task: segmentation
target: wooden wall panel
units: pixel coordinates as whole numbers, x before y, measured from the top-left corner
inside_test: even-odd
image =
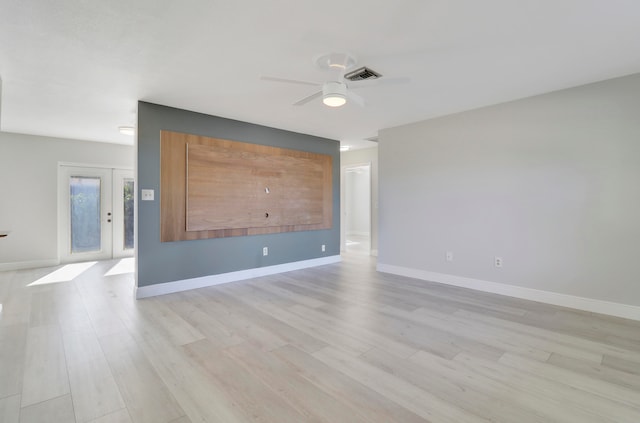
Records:
[[[332,156],[293,150],[198,136],[167,131],[161,131],[161,238],[163,242],[170,241],[310,230],[332,228]]]

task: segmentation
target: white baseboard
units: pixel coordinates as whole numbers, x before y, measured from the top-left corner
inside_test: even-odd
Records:
[[[138,299],[178,292],[232,282],[296,270],[328,264],[336,263],[341,261],[340,255],[331,256],[276,265],[231,272],[226,273],[157,284],[144,286],[136,288],[135,297]]]
[[[0,263],[0,271],[7,271],[27,269],[56,266],[60,264],[60,261],[57,259],[49,259],[45,260],[26,261],[20,262]]]
[[[550,304],[565,307],[602,314],[640,321],[640,307],[631,305],[587,298],[517,286],[470,278],[415,269],[379,263],[377,267],[377,271],[423,280],[466,288]]]

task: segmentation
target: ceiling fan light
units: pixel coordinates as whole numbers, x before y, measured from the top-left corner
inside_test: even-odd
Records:
[[[330,94],[323,96],[323,103],[328,106],[331,107],[338,107],[342,106],[347,103],[346,102],[346,98],[344,95],[336,93],[332,93],[334,94]]]

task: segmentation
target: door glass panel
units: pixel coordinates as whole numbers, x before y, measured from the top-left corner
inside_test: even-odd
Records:
[[[124,249],[126,250],[134,248],[134,195],[135,197],[134,183],[133,179],[125,179],[123,192],[124,198],[123,196],[124,211],[123,209],[124,223],[123,227],[124,231]]]
[[[96,252],[101,250],[101,179],[97,177],[72,176],[70,179],[70,215],[71,237],[71,253],[75,253]]]

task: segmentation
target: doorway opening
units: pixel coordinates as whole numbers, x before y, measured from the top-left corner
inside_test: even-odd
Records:
[[[342,221],[342,250],[348,252],[370,255],[371,251],[371,163],[360,164],[348,165],[343,167],[343,189],[344,195],[343,199],[344,203]]]

